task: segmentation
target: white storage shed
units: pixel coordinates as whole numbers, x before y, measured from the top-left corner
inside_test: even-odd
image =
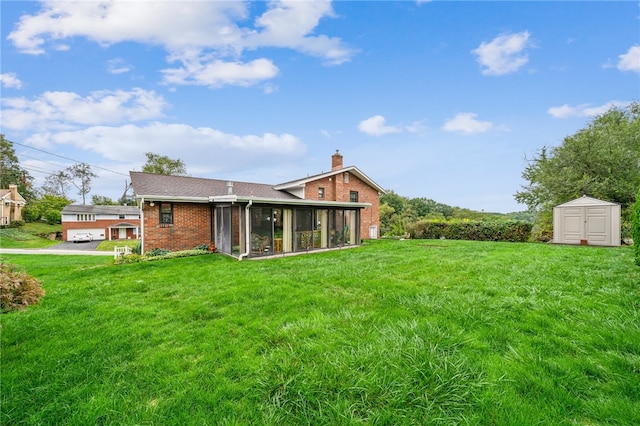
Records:
[[[621,246],[621,209],[619,204],[584,196],[554,207],[553,212],[554,225],[553,230],[553,242],[563,244],[595,245],[604,246]]]

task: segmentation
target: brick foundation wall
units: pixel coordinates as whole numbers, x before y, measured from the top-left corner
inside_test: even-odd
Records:
[[[160,226],[160,208],[158,203],[152,206],[145,202],[143,210],[145,238],[143,248],[145,252],[158,248],[166,249],[171,251],[188,250],[200,245],[213,243],[211,227],[211,206],[204,204],[173,203],[173,224],[169,226]]]

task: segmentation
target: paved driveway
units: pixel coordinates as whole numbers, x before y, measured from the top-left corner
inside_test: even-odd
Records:
[[[76,243],[68,241],[60,242],[59,244],[52,246],[46,248],[49,250],[70,250],[87,251],[96,250],[97,246],[101,243],[102,240],[95,240],[90,242],[82,242]]]
[[[100,242],[101,241],[94,241],[90,242],[75,243],[71,242],[62,242],[56,245],[40,249],[22,249],[0,248],[0,254],[6,253],[7,254],[46,254],[69,255],[88,255],[109,256],[113,256],[113,252],[109,251],[97,251],[96,249]]]

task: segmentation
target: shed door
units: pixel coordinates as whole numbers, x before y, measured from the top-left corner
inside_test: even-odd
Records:
[[[611,245],[611,237],[608,231],[611,227],[611,217],[609,213],[609,208],[602,206],[596,206],[592,207],[586,207],[586,238],[589,245]]]
[[[580,244],[580,240],[584,238],[584,208],[580,207],[565,207],[562,216],[563,225],[562,230],[562,243],[575,244]]]

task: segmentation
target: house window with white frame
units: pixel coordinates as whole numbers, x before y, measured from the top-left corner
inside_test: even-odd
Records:
[[[95,219],[95,214],[77,214],[76,217],[76,221],[81,222],[93,222],[97,219]]]
[[[325,198],[325,188],[323,187],[319,187],[318,190],[318,199],[320,199],[320,200]]]
[[[358,203],[358,192],[356,191],[350,191],[350,202]]]

